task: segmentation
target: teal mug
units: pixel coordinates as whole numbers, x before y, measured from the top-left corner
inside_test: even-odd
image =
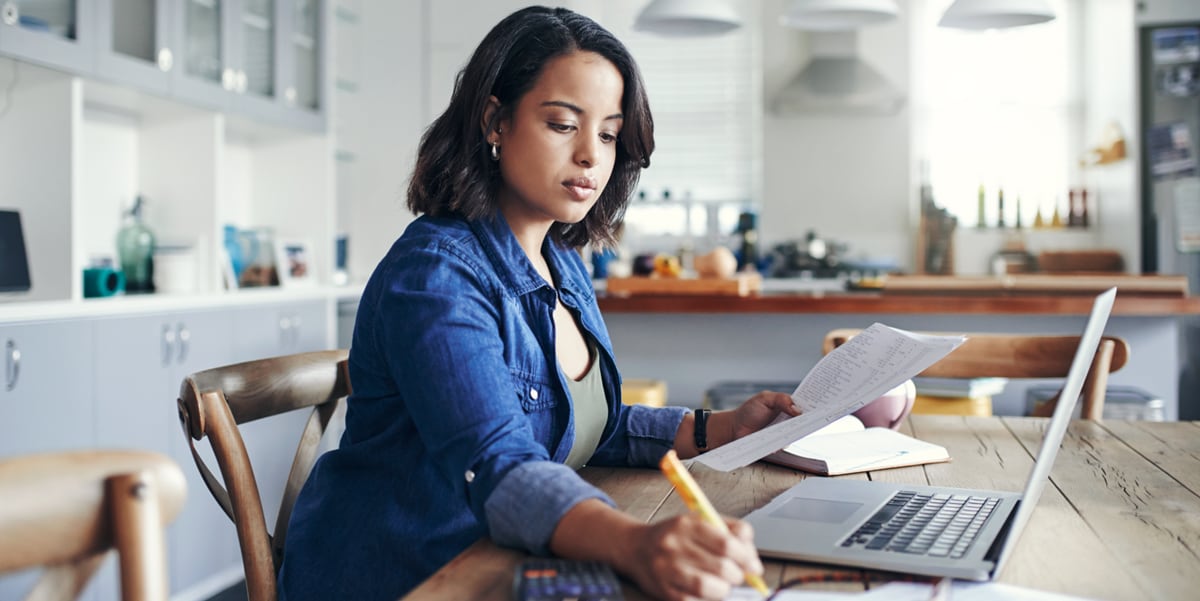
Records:
[[[91,267],[83,270],[83,292],[85,298],[108,297],[124,291],[125,287],[125,278],[123,273],[110,267]]]

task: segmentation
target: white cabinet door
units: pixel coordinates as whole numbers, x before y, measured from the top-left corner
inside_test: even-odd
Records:
[[[0,384],[0,459],[14,455],[94,447],[93,425],[94,415],[90,377],[92,366],[92,327],[89,322],[50,322],[0,327],[0,350],[3,354],[3,380]]]
[[[92,329],[90,322],[50,322],[24,325],[0,326],[0,348],[3,352],[3,378],[0,382],[0,460],[26,454],[94,447],[92,425],[94,413],[89,376],[91,372]],[[28,570],[0,575],[0,599],[22,599],[39,575],[41,570]],[[89,601],[94,598],[90,592],[80,598]]]
[[[211,578],[240,569],[240,558],[234,526],[211,497],[191,457],[178,417],[175,403],[183,377],[193,372],[231,362],[232,324],[227,311],[175,313],[106,319],[96,321],[95,355],[96,433],[100,445],[146,449],[166,454],[177,462],[187,479],[188,491],[183,510],[167,530],[168,569],[172,595],[193,588],[218,587]],[[118,589],[114,561],[110,558],[91,586],[103,601],[111,598]],[[211,467],[217,464],[205,441],[196,444]],[[204,597],[216,591],[205,591]]]
[[[287,303],[270,307],[256,307],[239,310],[235,318],[235,336],[239,361],[245,361],[328,348],[325,334],[329,320],[326,300]],[[268,527],[273,528],[295,451],[308,416],[309,410],[302,410],[243,425],[241,431],[256,475]]]

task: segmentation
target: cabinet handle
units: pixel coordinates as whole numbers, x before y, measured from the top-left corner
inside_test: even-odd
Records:
[[[234,91],[236,87],[236,76],[234,70],[231,68],[225,68],[222,73],[222,87],[228,91]]]
[[[172,69],[173,63],[173,52],[168,48],[164,47],[164,48],[159,49],[157,57],[157,64],[161,71],[168,72]]]
[[[293,315],[293,325],[291,339],[291,346],[295,347],[299,343],[301,332],[301,327],[302,323],[299,315]]]
[[[293,327],[291,317],[284,315],[279,318],[279,327],[280,331],[279,336],[280,346],[285,347],[290,346],[291,334]]]
[[[176,338],[176,331],[168,324],[164,324],[162,330],[162,364],[164,367],[170,365]]]
[[[187,360],[190,348],[190,330],[186,327],[184,323],[180,322],[177,326],[177,335],[178,343],[177,362],[181,364]]]
[[[9,339],[6,343],[6,390],[11,391],[16,387],[19,378],[21,353],[16,344],[13,340]]]
[[[13,26],[17,24],[19,20],[19,10],[16,4],[12,1],[8,1],[3,4],[2,8],[0,8],[0,17],[5,25]]]

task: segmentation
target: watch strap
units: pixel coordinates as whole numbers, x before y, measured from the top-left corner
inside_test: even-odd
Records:
[[[697,408],[694,413],[694,444],[697,449],[702,451],[708,448],[707,435],[707,421],[711,413],[710,409]]]

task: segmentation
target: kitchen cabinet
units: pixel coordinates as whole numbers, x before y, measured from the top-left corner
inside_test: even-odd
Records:
[[[168,570],[172,597],[207,598],[238,581],[243,571],[234,526],[210,495],[193,460],[177,416],[175,401],[183,378],[194,372],[231,363],[289,353],[332,348],[333,299],[317,295],[310,299],[266,304],[262,300],[213,308],[182,308],[93,316],[71,316],[40,321],[0,323],[0,349],[4,352],[0,375],[0,458],[29,453],[80,448],[131,448],[165,453],[179,464],[187,479],[188,495],[181,513],[167,529]],[[243,435],[258,479],[267,519],[273,524],[307,412],[301,411],[245,425]],[[108,557],[81,598],[90,601],[109,601],[119,598],[116,557]],[[0,599],[21,598],[36,577],[36,573],[22,572],[0,577]],[[213,470],[218,466],[206,440],[197,442],[197,450]]]
[[[314,131],[323,131],[326,121],[323,88],[325,45],[322,33],[324,4],[318,0],[99,0],[93,27],[98,48],[95,73],[101,79],[133,87],[196,106],[223,111],[254,121]]]
[[[0,0],[0,54],[11,56],[42,65],[81,73],[90,71],[94,67],[93,54],[94,40],[87,26],[93,17],[93,2],[70,0]]]
[[[269,357],[330,348],[326,332],[330,321],[327,300],[282,304],[278,306],[252,308],[239,311],[234,319],[238,361]],[[273,528],[295,452],[310,411],[305,409],[242,425],[241,431],[257,480],[268,528]]]
[[[91,23],[97,46],[95,73],[100,77],[165,96],[169,91],[170,75],[175,63],[171,25],[172,8],[178,8],[178,3],[170,0],[96,0],[95,18]]]
[[[116,258],[114,239],[121,215],[138,195],[148,198],[147,222],[160,241],[195,252],[198,293],[223,292],[223,227],[272,228],[280,237],[310,241],[318,281],[328,281],[337,226],[333,139],[326,129],[328,50],[324,30],[330,3],[318,0],[99,0],[84,2],[0,0],[0,56],[0,77],[0,87],[6,88],[5,118],[0,120],[0,163],[12,177],[0,178],[0,198],[21,212],[27,233],[33,288],[22,301],[82,300],[81,272],[97,257]]]
[[[89,380],[78,374],[90,374],[92,366],[90,325],[84,322],[47,322],[0,326],[0,347],[3,351],[3,379],[0,383],[0,461],[16,455],[94,447],[93,425],[94,410]],[[0,599],[21,599],[37,579],[40,569],[0,575]],[[93,601],[90,591],[80,598],[85,601]]]
[[[94,447],[92,388],[86,375],[92,372],[92,330],[86,322],[55,322],[0,326],[0,345],[4,354],[4,379],[0,389],[0,459],[14,455]]]
[[[94,342],[97,446],[153,450],[168,455],[178,463],[187,479],[188,493],[183,509],[167,531],[168,568],[172,595],[188,589],[215,574],[236,570],[241,563],[236,536],[225,515],[211,499],[190,454],[178,420],[175,402],[182,379],[192,372],[227,363],[233,354],[232,319],[228,311],[186,311],[143,316],[109,318],[96,320]],[[116,562],[110,558],[97,576],[94,587],[101,599],[108,599],[116,589]],[[206,444],[200,444],[201,452],[213,461]]]

